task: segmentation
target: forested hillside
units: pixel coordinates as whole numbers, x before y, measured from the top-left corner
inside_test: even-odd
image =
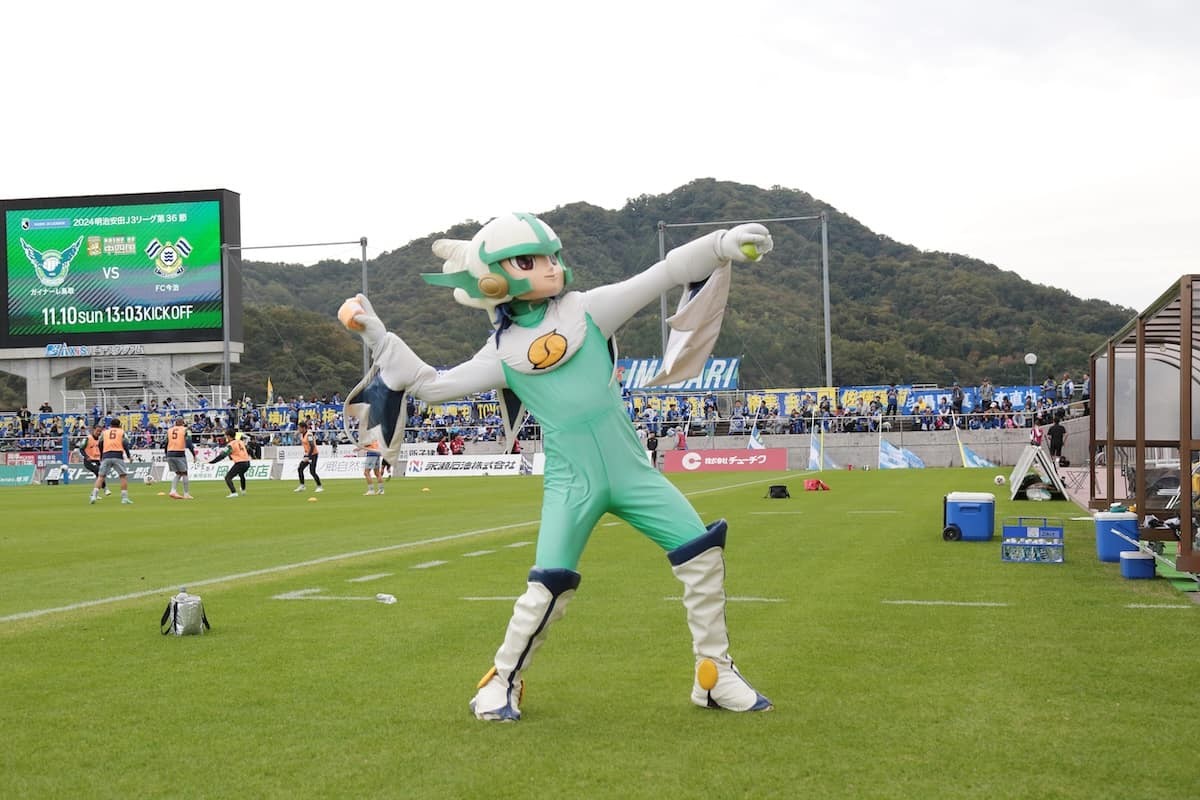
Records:
[[[575,270],[575,288],[585,289],[626,278],[658,259],[657,221],[676,223],[781,218],[828,212],[833,376],[835,384],[978,382],[987,375],[995,383],[1024,383],[1029,377],[1022,356],[1033,351],[1040,357],[1035,379],[1086,369],[1089,353],[1132,317],[1136,311],[1028,281],[997,266],[955,254],[923,251],[872,232],[853,218],[800,191],[702,179],[665,194],[636,197],[619,210],[607,210],[581,202],[552,209],[529,209],[549,222],[564,243],[564,257]],[[310,267],[253,261],[243,264],[247,353],[232,372],[235,393],[262,399],[268,374],[277,392],[287,395],[329,394],[353,386],[361,372],[361,347],[334,319],[339,304],[361,287],[361,263],[326,262]],[[770,224],[776,250],[758,264],[736,266],[728,313],[714,354],[742,357],[741,384],[749,388],[821,386],[825,376],[820,229],[816,220]],[[471,356],[489,332],[485,313],[455,304],[448,290],[424,284],[418,273],[441,270],[429,247],[436,237],[469,238],[479,227],[478,221],[466,221],[450,230],[437,232],[367,262],[371,299],[380,316],[433,365],[451,365]],[[622,356],[655,357],[661,350],[659,306],[654,302],[617,334]],[[705,232],[708,228],[667,228],[667,250]],[[208,379],[194,373],[192,383]]]

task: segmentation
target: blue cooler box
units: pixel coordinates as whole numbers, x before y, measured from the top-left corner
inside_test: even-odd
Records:
[[[944,521],[943,538],[947,541],[987,541],[992,539],[994,534],[994,524],[995,498],[993,494],[987,493],[953,492],[944,497]]]
[[[1138,516],[1133,512],[1096,512],[1094,516],[1097,552],[1100,562],[1119,563],[1122,552],[1137,551],[1139,548],[1111,532],[1115,529],[1123,535],[1135,540],[1139,539]]]
[[[1153,579],[1156,575],[1156,563],[1153,554],[1139,551],[1122,551],[1119,556],[1122,577],[1129,579]]]

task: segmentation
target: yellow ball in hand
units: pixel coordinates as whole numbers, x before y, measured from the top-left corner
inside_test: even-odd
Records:
[[[758,260],[760,256],[756,246],[752,243],[746,243],[740,246],[741,251],[749,260],[754,261]]]

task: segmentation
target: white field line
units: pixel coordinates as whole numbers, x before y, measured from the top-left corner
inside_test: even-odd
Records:
[[[519,548],[529,546],[535,544],[530,541],[520,541],[504,545],[504,547],[509,548]]]
[[[507,530],[539,526],[540,520],[528,521],[452,534],[421,540],[338,554],[213,578],[176,583],[169,586],[109,597],[83,601],[61,606],[20,612],[0,617],[0,624],[130,600],[176,593],[180,585],[194,588],[237,581],[381,553],[410,549],[427,545],[454,541]],[[766,478],[688,493],[684,496],[707,494],[758,484],[767,483],[775,478]]]
[[[479,550],[462,554],[462,557],[467,558],[472,558],[492,554],[496,551],[492,550]]]
[[[1196,608],[1196,604],[1129,604],[1124,607],[1131,609],[1183,609]]]
[[[772,598],[752,596],[729,596],[725,598],[727,602],[745,602],[768,603],[782,603],[787,601],[783,598]],[[664,601],[679,602],[683,600],[682,596],[668,596],[663,598]]]
[[[306,600],[329,601],[376,601],[377,597],[351,596],[336,596],[319,594],[325,590],[319,588],[313,589],[302,589],[273,596],[272,599],[279,600]]]
[[[326,556],[301,562],[279,565],[220,577],[188,582],[122,595],[86,601],[50,608],[27,611],[0,617],[0,623],[33,618],[55,613],[66,612],[106,604],[177,592],[179,584],[192,588],[231,582],[313,566],[325,564],[376,554],[459,540],[489,533],[528,527],[536,525],[538,521],[528,521],[484,529],[480,529],[421,540]]]
[[[434,561],[423,562],[412,566],[411,569],[426,569],[447,564],[449,562],[445,560],[432,560]]]
[[[376,580],[391,576],[394,574],[390,572],[386,572],[384,573],[379,573],[367,575],[355,578],[347,579],[347,582],[358,583]]]
[[[997,602],[979,602],[957,601],[935,600],[902,600],[881,600],[882,604],[903,605],[934,606],[984,607],[1008,607],[1009,603]]]

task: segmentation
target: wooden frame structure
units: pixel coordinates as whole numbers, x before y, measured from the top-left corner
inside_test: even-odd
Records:
[[[1144,526],[1148,515],[1163,520],[1180,517],[1178,570],[1200,574],[1200,550],[1194,547],[1195,525],[1190,511],[1198,498],[1191,477],[1200,453],[1200,275],[1186,275],[1090,355],[1092,406],[1089,422],[1089,450],[1092,466],[1089,481],[1090,507],[1103,510],[1118,499],[1135,504],[1140,522],[1139,538],[1146,541],[1175,541],[1177,532],[1169,528]],[[1148,452],[1156,450],[1177,451],[1179,476],[1178,505],[1173,508],[1160,492],[1151,492],[1148,479]],[[1132,451],[1133,491],[1123,475],[1124,497],[1117,488],[1118,453]],[[1101,469],[1105,486],[1098,498],[1097,470]]]

